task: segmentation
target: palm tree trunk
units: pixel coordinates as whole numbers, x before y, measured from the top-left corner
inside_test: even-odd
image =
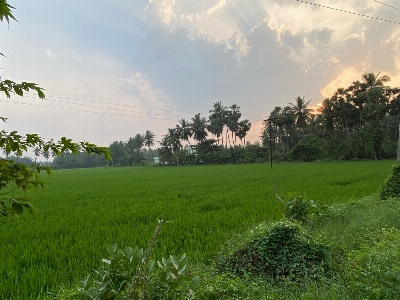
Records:
[[[285,150],[284,150],[282,137],[280,129],[278,129],[279,133],[279,138],[282,150],[283,153],[285,153]]]

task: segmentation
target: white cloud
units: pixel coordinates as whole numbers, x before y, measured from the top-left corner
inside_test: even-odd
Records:
[[[207,10],[205,14],[208,16],[209,16],[222,9],[225,5],[227,1],[225,0],[222,0],[218,1],[215,5],[208,9]]]
[[[137,72],[124,79],[119,78],[119,80],[128,84],[134,88],[138,95],[138,97],[148,103],[149,101],[153,105],[164,106],[165,102],[169,101],[168,97],[159,90],[153,88],[148,80],[144,75],[139,72]]]
[[[45,51],[44,54],[48,57],[54,60],[56,59],[56,55],[52,52],[53,51],[49,49]]]
[[[149,4],[145,7],[145,11],[147,12],[150,22],[159,23],[159,22],[163,24],[164,25],[168,25],[173,22],[176,18],[176,14],[174,10],[175,0],[149,0]]]
[[[361,71],[351,67],[352,68],[347,68],[340,72],[340,74],[326,86],[321,89],[320,91],[324,98],[328,98],[332,96],[335,91],[339,88],[346,88],[350,86],[352,82],[356,81],[356,80],[360,79],[362,73]]]

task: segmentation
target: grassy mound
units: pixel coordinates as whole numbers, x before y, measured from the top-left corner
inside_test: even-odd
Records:
[[[325,274],[330,269],[331,251],[328,246],[314,240],[299,224],[289,221],[283,221],[272,224],[265,232],[258,236],[251,239],[230,254],[221,257],[218,263],[220,269],[238,276],[263,277],[272,282],[283,281],[302,281],[305,279],[315,279],[320,277]]]
[[[382,200],[386,200],[388,198],[393,197],[391,198],[396,198],[400,197],[400,164],[396,164],[393,168],[392,172],[387,179],[382,188],[380,192],[380,196]]]

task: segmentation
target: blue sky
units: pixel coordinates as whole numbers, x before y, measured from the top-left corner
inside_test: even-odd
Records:
[[[46,100],[42,101],[29,94],[22,98],[0,96],[0,114],[10,120],[2,126],[6,130],[17,130],[22,133],[38,133],[44,137],[57,139],[64,136],[77,140],[84,140],[107,146],[115,140],[125,141],[130,137],[148,130],[155,132],[157,141],[183,118],[190,119],[197,112],[206,117],[214,102],[220,101],[227,106],[234,104],[241,106],[242,117],[250,120],[253,125],[248,137],[253,143],[260,136],[261,122],[272,110],[274,106],[285,106],[297,96],[306,97],[314,106],[339,87],[346,87],[366,72],[380,72],[392,78],[391,85],[400,87],[400,24],[387,22],[328,9],[309,4],[314,3],[400,23],[400,4],[395,0],[347,0],[311,0],[307,3],[293,0],[141,0],[119,1],[10,0],[10,4],[16,7],[14,14],[19,21],[0,24],[0,49],[7,57],[1,59],[3,79],[34,82],[46,89]]]

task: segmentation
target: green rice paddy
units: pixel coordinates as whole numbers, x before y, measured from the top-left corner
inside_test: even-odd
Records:
[[[200,260],[211,258],[220,250],[221,244],[234,234],[245,230],[252,225],[264,221],[280,219],[283,215],[283,205],[275,196],[275,188],[281,198],[288,201],[288,193],[297,193],[324,204],[343,202],[364,197],[378,191],[396,161],[378,161],[293,163],[275,164],[272,169],[266,164],[175,167],[133,168],[108,168],[65,170],[57,171],[50,177],[43,175],[49,189],[34,191],[28,194],[37,209],[33,217],[26,214],[16,221],[0,218],[0,299],[34,299],[50,290],[56,290],[59,285],[69,285],[82,278],[99,264],[100,259],[105,255],[104,247],[105,243],[145,247],[151,238],[158,219],[172,221],[164,224],[153,253],[156,258],[170,254],[179,255],[186,252],[191,259]]]

